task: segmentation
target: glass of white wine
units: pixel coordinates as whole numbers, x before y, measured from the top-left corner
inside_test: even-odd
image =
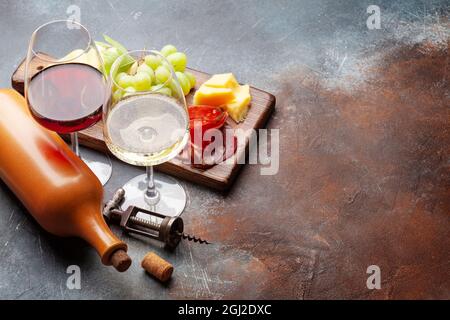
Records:
[[[129,164],[146,167],[146,174],[140,175],[127,182],[123,187],[125,191],[125,199],[122,205],[125,209],[131,205],[147,209],[170,216],[175,216],[182,213],[186,204],[186,194],[182,186],[173,178],[154,172],[153,166],[166,162],[177,156],[189,140],[189,118],[184,94],[171,64],[158,51],[150,50],[137,50],[125,53],[115,61],[110,70],[109,83],[111,91],[107,101],[104,105],[103,119],[104,123],[104,139],[110,151],[119,159]]]

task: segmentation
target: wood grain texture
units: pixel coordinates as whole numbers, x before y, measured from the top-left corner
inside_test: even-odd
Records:
[[[248,129],[260,129],[264,127],[275,107],[276,99],[272,94],[250,86],[250,91],[252,98],[251,106],[245,121],[238,124],[228,118],[227,125],[234,129],[242,129],[246,132],[244,136],[245,140],[245,144],[238,146],[236,153],[233,157],[233,161],[218,164],[208,169],[203,170],[184,163],[181,158],[176,158],[168,162],[159,165],[155,167],[159,171],[196,183],[204,185],[220,191],[225,191],[230,188],[238,173],[242,165],[237,163],[240,158],[245,156],[248,149],[248,144],[251,131]],[[108,148],[103,140],[103,122],[99,123],[85,130],[79,132],[79,141],[81,145],[103,152],[109,152]],[[11,78],[12,87],[23,95],[24,89],[25,61],[22,62],[13,74]],[[197,82],[195,87],[186,98],[188,105],[192,103],[194,94],[201,84],[205,82],[211,75],[197,70],[189,69],[190,72],[195,75]],[[31,62],[31,67],[34,73],[46,66]]]

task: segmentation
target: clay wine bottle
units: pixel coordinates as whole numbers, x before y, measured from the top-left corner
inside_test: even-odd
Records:
[[[102,263],[106,265],[113,265],[118,271],[125,271],[131,265],[131,260],[126,253],[127,245],[121,241],[110,231],[103,218],[101,212],[103,197],[103,189],[99,181],[82,160],[78,158],[58,135],[45,129],[35,122],[29,112],[24,98],[12,89],[0,89],[0,177],[16,195],[41,226],[49,232],[58,236],[77,236],[82,238],[95,248],[101,258]]]

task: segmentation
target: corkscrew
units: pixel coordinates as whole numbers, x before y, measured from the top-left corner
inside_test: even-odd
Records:
[[[133,206],[128,207],[125,211],[120,209],[120,205],[123,201],[125,194],[124,190],[121,188],[116,191],[111,200],[106,203],[103,210],[103,214],[110,222],[118,224],[125,231],[156,239],[165,243],[167,249],[174,249],[179,243],[183,239],[203,244],[209,244],[208,241],[192,235],[184,233],[184,223],[181,217],[172,217],[168,216],[148,210]]]

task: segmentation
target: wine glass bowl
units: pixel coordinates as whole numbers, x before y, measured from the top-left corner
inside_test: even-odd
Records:
[[[104,105],[104,140],[110,151],[119,159],[129,164],[147,167],[147,174],[138,176],[124,185],[125,195],[124,208],[131,205],[147,208],[160,213],[173,216],[178,215],[183,211],[186,201],[186,194],[183,188],[173,179],[153,172],[153,166],[166,162],[177,156],[187,143],[189,139],[189,118],[185,98],[175,73],[169,62],[159,52],[151,50],[137,50],[125,53],[115,61],[110,70],[109,85],[111,92],[108,101]],[[145,60],[150,57],[158,61],[159,65],[156,71],[147,66]]]
[[[147,90],[143,90],[130,92],[129,87],[123,87],[117,82],[116,78],[119,72],[123,57],[119,57],[111,68],[111,86],[114,93],[108,103],[105,104],[104,115],[105,122],[104,131],[105,142],[113,154],[124,162],[139,166],[154,166],[172,159],[182,150],[189,137],[188,133],[189,127],[186,104],[181,88],[168,62],[155,51],[138,50],[125,53],[136,61],[142,60],[142,55],[152,55],[161,59],[161,64],[165,66],[170,72],[165,82],[156,84]],[[163,89],[169,86],[172,88],[170,97]]]
[[[27,100],[31,113],[37,122],[48,129],[63,134],[71,133],[86,129],[99,121],[102,115],[102,106],[104,98],[104,90],[98,90],[104,86],[102,79],[102,75],[98,70],[88,64],[71,63],[56,64],[49,66],[32,77],[27,92]],[[66,79],[70,77],[70,81]]]
[[[73,151],[79,156],[78,138],[77,132],[92,126],[101,120],[103,105],[107,91],[107,78],[104,73],[102,59],[87,29],[77,22],[64,20],[55,20],[47,23],[37,28],[32,34],[28,49],[25,67],[25,97],[30,111],[35,120],[44,127],[58,133],[71,135]],[[98,159],[90,159],[86,157],[82,157],[86,164],[92,169],[102,183],[106,183],[111,175],[111,163],[108,158]]]

